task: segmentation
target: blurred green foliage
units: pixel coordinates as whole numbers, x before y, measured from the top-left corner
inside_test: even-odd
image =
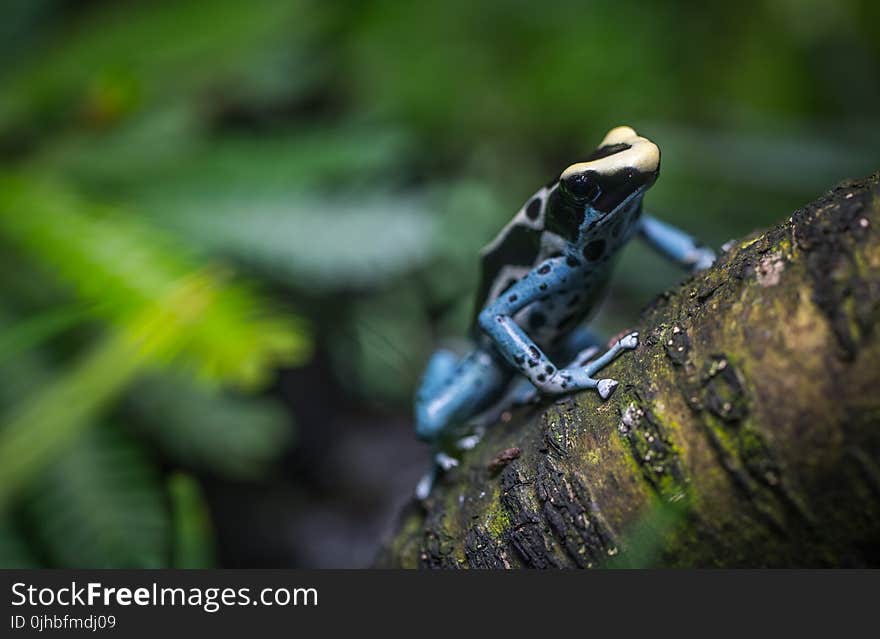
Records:
[[[245,479],[264,475],[291,439],[290,415],[264,389],[277,368],[306,362],[316,333],[336,375],[354,397],[403,413],[425,357],[438,337],[464,334],[476,272],[476,252],[535,188],[592,147],[609,127],[626,122],[658,142],[664,154],[663,176],[647,200],[654,212],[715,244],[775,221],[841,178],[870,172],[880,163],[880,4],[867,0],[768,0],[741,4],[594,0],[540,6],[521,0],[422,2],[207,1],[143,2],[20,0],[4,3],[0,25],[0,163],[0,565],[103,566],[203,566],[213,562],[211,521],[192,470]],[[628,250],[599,326],[614,332],[679,274],[642,249]]]

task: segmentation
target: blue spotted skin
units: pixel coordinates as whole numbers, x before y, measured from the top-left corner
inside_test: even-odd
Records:
[[[621,248],[637,235],[673,261],[693,270],[709,267],[715,253],[698,245],[690,236],[642,212],[642,198],[659,175],[659,150],[626,126],[611,131],[589,159],[566,169],[557,180],[538,191],[483,253],[484,279],[478,297],[473,349],[461,358],[444,349],[432,355],[416,398],[416,432],[421,439],[433,444],[438,456],[434,471],[422,481],[417,492],[425,498],[441,469],[455,464],[449,454],[482,413],[484,423],[496,417],[504,405],[528,402],[540,394],[553,396],[593,388],[605,400],[618,384],[615,380],[598,377],[598,373],[623,352],[637,347],[638,338],[634,332],[616,341],[608,350],[596,358],[598,340],[586,331],[583,323],[601,300]]]

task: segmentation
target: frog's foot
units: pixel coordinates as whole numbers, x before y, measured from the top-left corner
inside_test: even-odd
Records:
[[[638,332],[630,332],[616,341],[607,352],[587,365],[585,371],[591,377],[618,357],[623,351],[635,349],[638,345]],[[596,387],[600,397],[604,400],[608,399],[619,384],[616,380],[605,378],[598,381]]]
[[[569,393],[581,390],[591,389],[595,389],[603,400],[608,399],[618,385],[617,381],[609,378],[597,379],[590,376],[584,367],[564,369],[559,371],[560,377],[563,381],[560,386],[561,390],[557,391],[553,387],[549,392],[553,394],[558,394]]]
[[[443,452],[435,453],[434,462],[438,467],[444,471],[448,471],[458,466],[460,461]]]
[[[599,350],[597,346],[591,346],[579,352],[566,368],[568,371],[577,370],[576,380],[575,384],[580,389],[595,388],[603,400],[611,396],[618,383],[615,379],[602,379],[596,380],[592,378],[590,374],[585,374],[585,369],[590,366]],[[615,338],[612,342],[617,343],[621,339]],[[629,338],[629,332],[624,336]]]
[[[606,348],[612,348],[617,342],[633,333],[633,331],[630,327],[620,331],[608,339],[606,343]]]
[[[471,450],[476,447],[483,437],[485,433],[485,429],[481,427],[478,427],[473,434],[458,439],[454,444],[456,449],[462,451]]]
[[[560,377],[566,381],[561,387],[566,392],[591,388],[595,388],[600,396],[604,400],[609,398],[618,385],[617,381],[609,378],[595,379],[594,376],[625,351],[635,349],[638,345],[638,332],[630,332],[619,339],[601,356],[584,364],[584,353],[579,354],[573,362],[577,362],[560,372]]]
[[[638,331],[632,331],[620,339],[619,343],[622,349],[627,350],[633,350],[638,347]]]
[[[435,484],[443,473],[459,465],[458,460],[443,452],[437,452],[434,456],[431,470],[421,478],[416,487],[415,493],[416,497],[419,501],[423,501],[429,497]]]
[[[586,366],[585,370],[588,376],[591,377],[611,363],[615,359],[624,351],[635,349],[638,345],[638,332],[632,332],[617,340],[604,354],[591,362]]]
[[[611,396],[616,388],[620,384],[616,380],[608,378],[598,380],[596,388],[601,399],[606,400]]]
[[[697,272],[707,269],[712,266],[716,258],[715,252],[711,249],[706,247],[701,247],[694,249],[693,253],[685,258],[686,263],[690,264],[692,271]]]
[[[433,469],[421,477],[416,486],[415,495],[417,500],[422,501],[426,500],[432,491],[436,478],[436,471]]]

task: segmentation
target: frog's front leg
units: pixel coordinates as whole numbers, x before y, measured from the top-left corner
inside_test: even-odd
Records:
[[[618,383],[611,379],[596,379],[592,376],[602,369],[623,351],[637,347],[637,334],[632,333],[617,342],[604,354],[585,367],[575,366],[558,369],[514,320],[514,315],[523,308],[537,301],[560,294],[572,286],[583,282],[585,274],[579,266],[571,267],[562,257],[546,260],[483,310],[479,316],[480,327],[494,342],[504,358],[544,394],[562,394],[584,389],[595,388],[603,399],[609,397]]]
[[[539,399],[538,389],[525,377],[519,376],[513,380],[502,398],[491,407],[470,420],[469,424],[474,428],[474,434],[460,440],[459,447],[468,449],[474,447],[489,426],[498,422],[504,414],[517,408],[535,402]],[[600,352],[600,346],[606,341],[601,339],[585,326],[581,325],[570,332],[563,340],[562,344],[554,352],[554,357],[568,363],[566,368],[585,366],[593,360]]]
[[[651,216],[646,215],[641,218],[640,234],[645,241],[660,253],[684,267],[696,271],[703,270],[711,266],[715,259],[715,253],[710,248],[700,245],[693,237],[682,231]]]

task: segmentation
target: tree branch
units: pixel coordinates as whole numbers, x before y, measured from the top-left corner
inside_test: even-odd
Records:
[[[880,173],[868,178],[842,184],[773,229],[735,243],[713,267],[653,302],[640,319],[641,346],[618,360],[606,374],[622,382],[614,396],[603,404],[592,391],[518,412],[490,432],[437,487],[425,506],[411,505],[402,516],[398,532],[379,554],[378,565],[413,567],[586,567],[606,565],[767,566],[880,565],[880,346],[875,329],[880,311]]]

